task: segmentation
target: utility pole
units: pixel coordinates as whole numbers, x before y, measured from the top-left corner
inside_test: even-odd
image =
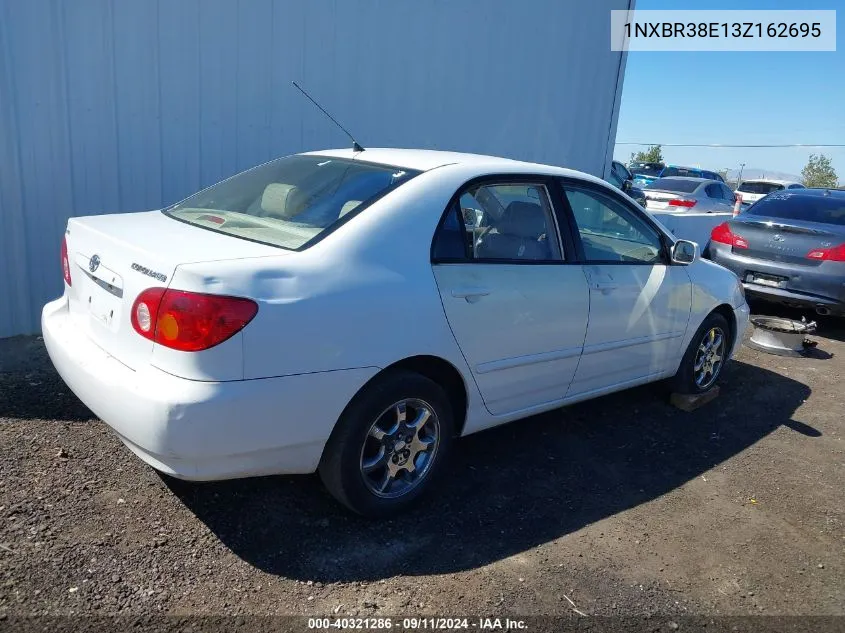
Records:
[[[741,163],[740,165],[739,174],[737,180],[737,187],[741,184],[742,180],[741,181],[742,174],[743,168],[744,170],[745,163]]]

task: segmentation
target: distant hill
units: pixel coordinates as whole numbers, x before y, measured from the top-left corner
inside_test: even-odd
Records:
[[[801,177],[797,175],[778,171],[753,168],[746,168],[742,170],[742,179],[745,180],[759,179],[763,178],[781,180],[789,180],[801,182]],[[735,181],[739,174],[739,170],[728,170],[726,180]]]

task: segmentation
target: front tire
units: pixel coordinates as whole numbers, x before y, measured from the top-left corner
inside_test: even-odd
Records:
[[[718,313],[711,313],[700,326],[693,337],[676,374],[671,381],[673,392],[685,394],[698,394],[706,392],[715,385],[728,359],[732,343],[730,327],[725,317]]]
[[[355,397],[341,416],[326,446],[319,467],[319,474],[325,486],[336,499],[358,514],[370,517],[380,517],[397,514],[412,505],[435,484],[448,460],[454,437],[454,417],[447,395],[441,385],[423,376],[409,371],[394,371],[377,378]]]

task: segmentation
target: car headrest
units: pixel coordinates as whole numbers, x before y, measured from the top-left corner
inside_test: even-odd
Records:
[[[264,215],[273,216],[284,218],[293,217],[301,211],[302,203],[302,198],[300,190],[296,186],[279,183],[272,183],[267,185],[262,196],[261,203],[261,208]]]
[[[547,232],[545,216],[542,208],[539,204],[522,201],[513,201],[507,205],[503,214],[496,224],[498,232],[502,234],[509,234],[525,238],[537,238]]]

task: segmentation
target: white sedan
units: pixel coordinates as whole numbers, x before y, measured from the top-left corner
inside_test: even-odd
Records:
[[[699,258],[696,244],[677,240],[627,196],[597,178],[576,171],[485,156],[432,151],[369,149],[325,151],[285,157],[241,173],[162,211],[71,218],[62,247],[64,294],[43,308],[42,331],[52,361],[68,386],[142,461],[176,478],[203,480],[318,471],[331,493],[352,510],[367,515],[391,515],[416,500],[443,472],[455,438],[567,404],[669,377],[675,390],[695,393],[710,389],[741,340],[749,317],[742,287],[732,272]]]

